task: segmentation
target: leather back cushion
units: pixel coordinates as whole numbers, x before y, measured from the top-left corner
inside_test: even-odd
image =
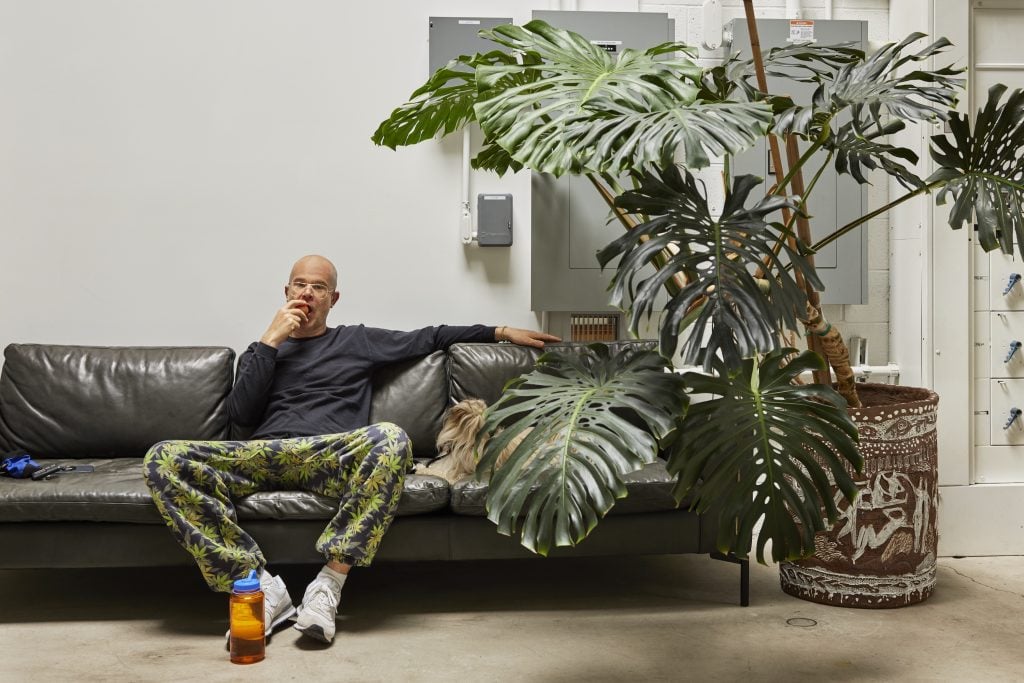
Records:
[[[449,349],[450,365],[451,396],[454,402],[470,398],[480,398],[490,405],[499,398],[505,385],[508,381],[532,370],[538,357],[545,351],[578,352],[587,347],[587,343],[568,343],[548,344],[543,350],[509,344],[456,344]],[[612,352],[627,346],[656,347],[655,342],[635,341],[607,343]]]
[[[437,351],[426,357],[388,366],[376,372],[373,381],[373,393],[370,415],[371,422],[390,421],[403,428],[411,439],[414,457],[429,458],[436,455],[436,439],[440,430],[443,413],[447,406],[448,391],[444,351]]]
[[[0,379],[0,438],[10,448],[19,448],[37,458],[84,458],[142,456],[154,442],[169,439],[191,439],[214,440],[227,438],[228,422],[225,399],[232,385],[234,353],[230,348],[208,347],[96,347],[12,344],[5,349],[5,361]]]

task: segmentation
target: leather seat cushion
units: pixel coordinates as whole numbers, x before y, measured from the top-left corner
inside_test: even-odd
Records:
[[[329,520],[337,513],[338,504],[336,500],[310,493],[295,491],[257,492],[236,503],[239,520],[269,519],[288,520],[296,519],[313,520],[318,519]],[[406,478],[401,499],[396,514],[400,516],[413,515],[443,510],[448,507],[450,493],[448,482],[437,476],[409,474]]]
[[[141,458],[77,460],[38,460],[42,465],[58,462],[69,464],[93,464],[96,471],[60,473],[49,480],[38,481],[0,477],[0,523],[31,521],[76,521],[163,524],[143,478]],[[337,503],[332,499],[308,493],[289,491],[273,491],[254,494],[236,502],[237,517],[242,521],[270,519],[331,519],[337,510]],[[446,509],[449,502],[449,488],[446,481],[435,476],[407,475],[397,515],[412,515]]]
[[[37,460],[42,466],[58,462],[65,464],[90,464],[95,466],[95,472],[81,472],[61,473],[48,480],[38,481],[0,477],[0,522],[39,521],[77,521],[106,522],[110,521],[163,524],[143,479],[142,458],[117,458],[112,459],[56,460]]]

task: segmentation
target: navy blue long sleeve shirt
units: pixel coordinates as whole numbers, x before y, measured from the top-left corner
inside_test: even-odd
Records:
[[[344,432],[367,426],[369,419],[373,371],[384,365],[423,356],[457,342],[491,342],[495,340],[493,326],[439,326],[404,332],[355,325],[330,328],[321,336],[303,339],[287,339],[277,349],[256,341],[241,355],[236,381],[227,401],[230,419],[237,425],[256,429],[250,438],[285,438]]]

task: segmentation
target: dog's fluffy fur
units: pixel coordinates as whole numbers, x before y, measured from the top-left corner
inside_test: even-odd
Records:
[[[414,469],[414,473],[440,476],[452,484],[475,473],[477,462],[476,438],[484,423],[484,413],[487,407],[486,403],[479,399],[466,399],[451,406],[445,414],[436,444],[439,457],[427,463],[418,463]],[[502,466],[522,440],[526,437],[528,431],[524,431],[509,443],[500,455],[496,463],[496,467]],[[484,439],[480,444],[478,451],[482,452],[488,440]]]

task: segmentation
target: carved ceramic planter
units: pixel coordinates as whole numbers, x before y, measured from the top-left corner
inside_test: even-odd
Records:
[[[938,396],[930,390],[877,384],[859,384],[858,388],[864,408],[851,410],[851,417],[857,425],[864,465],[862,474],[850,473],[862,492],[852,505],[835,489],[841,519],[830,530],[816,535],[816,553],[808,559],[780,563],[780,580],[784,592],[810,601],[839,606],[873,608],[901,607],[919,602],[930,596],[936,580],[937,519],[938,497],[936,426]]]

